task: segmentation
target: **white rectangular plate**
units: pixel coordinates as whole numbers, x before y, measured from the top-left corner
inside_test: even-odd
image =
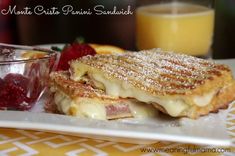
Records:
[[[36,104],[36,105],[32,112],[4,111],[0,111],[0,127],[29,129],[46,131],[50,132],[81,136],[84,137],[114,141],[139,144],[148,144],[155,143],[159,141],[172,141],[177,142],[198,144],[211,145],[227,146],[231,144],[231,140],[228,135],[226,128],[226,116],[232,107],[232,103],[229,108],[229,109],[221,111],[217,114],[213,114],[194,120],[185,118],[179,119],[174,119],[163,115],[153,118],[144,120],[130,119],[126,119],[115,121],[102,121],[82,118],[78,118],[62,115],[43,113],[42,104],[43,106],[43,100],[42,100]],[[233,73],[235,73],[235,60],[231,59],[232,60],[222,60],[217,62],[228,64],[233,69]]]

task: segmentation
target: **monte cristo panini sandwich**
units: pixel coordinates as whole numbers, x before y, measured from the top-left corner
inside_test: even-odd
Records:
[[[163,52],[158,49],[153,49],[137,52],[131,52],[118,55],[104,55],[86,56],[70,62],[70,77],[74,82],[84,80],[94,88],[103,91],[105,95],[120,99],[134,99],[147,105],[152,105],[159,110],[174,117],[182,117],[197,118],[202,115],[206,115],[210,112],[215,112],[222,108],[226,108],[230,102],[235,99],[235,83],[230,69],[226,65],[218,64],[210,61],[175,53],[167,52]]]

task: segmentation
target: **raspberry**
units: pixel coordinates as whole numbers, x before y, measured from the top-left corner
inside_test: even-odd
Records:
[[[7,75],[4,77],[5,78],[0,80],[0,109],[5,109],[7,108],[19,110],[24,110],[28,109],[29,105],[24,103],[27,99],[27,84],[29,83],[29,79],[20,74],[13,74],[11,73]]]
[[[67,70],[69,69],[69,65],[68,62],[74,59],[75,59],[88,55],[95,55],[96,53],[94,49],[87,44],[85,44],[73,43],[73,44],[67,47],[62,51],[60,59],[57,70]]]
[[[11,83],[15,85],[16,86],[22,87],[24,91],[25,90],[26,92],[27,88],[27,84],[29,83],[29,79],[20,74],[10,73],[8,74],[4,77],[5,84],[6,83]]]
[[[18,109],[20,108],[20,104],[24,102],[26,95],[26,91],[24,90],[20,87],[15,85],[16,84],[10,83],[6,83],[5,87],[3,93],[2,91],[5,101],[9,102],[8,103],[7,107],[10,108],[14,109]]]

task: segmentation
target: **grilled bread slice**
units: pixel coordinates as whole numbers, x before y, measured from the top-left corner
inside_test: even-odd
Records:
[[[105,92],[99,89],[94,89],[90,84],[83,80],[76,82],[70,79],[68,72],[55,72],[50,75],[50,90],[54,93],[53,98],[49,105],[55,105],[58,111],[67,115],[85,117],[104,120],[109,119],[115,119],[135,117],[138,118],[143,118],[155,115],[156,111],[155,111],[153,106],[147,106],[142,103],[132,99],[125,99],[109,96],[105,94]]]
[[[98,88],[106,92],[107,95],[115,97],[128,98],[134,98],[142,102],[152,104],[160,110],[174,117],[185,116],[191,118],[196,118],[201,115],[205,115],[212,111],[216,111],[220,108],[225,108],[235,97],[235,83],[231,71],[228,66],[214,63],[214,62],[190,56],[168,52],[164,52],[159,49],[154,49],[137,52],[131,52],[118,55],[104,55],[88,56],[70,62],[70,68],[71,78],[75,81],[81,80],[84,76],[88,76],[95,88]]]

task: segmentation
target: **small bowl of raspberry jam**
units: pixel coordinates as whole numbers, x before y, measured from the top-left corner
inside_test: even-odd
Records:
[[[18,110],[23,111],[30,110],[40,98],[46,90],[48,83],[49,78],[49,74],[54,71],[58,63],[59,55],[57,52],[50,50],[27,46],[9,45],[0,43],[0,110]]]

